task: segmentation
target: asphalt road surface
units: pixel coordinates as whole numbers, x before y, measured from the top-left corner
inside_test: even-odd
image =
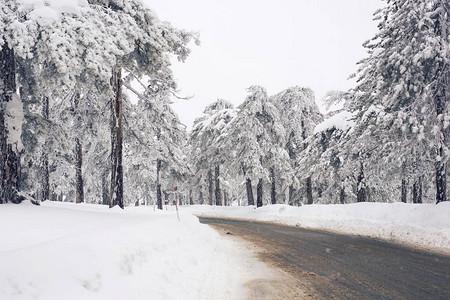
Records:
[[[296,279],[296,283],[308,292],[309,298],[324,299],[450,299],[450,256],[432,253],[368,238],[335,234],[326,232],[265,223],[209,218],[200,218],[200,222],[208,224],[223,233],[233,235],[248,241],[257,247],[260,259],[284,271]]]

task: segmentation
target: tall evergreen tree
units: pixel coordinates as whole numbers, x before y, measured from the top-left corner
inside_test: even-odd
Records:
[[[396,166],[399,174],[404,173],[405,166],[416,166],[412,173],[414,183],[426,173],[427,157],[434,155],[435,167],[436,202],[446,201],[446,172],[448,141],[449,98],[450,58],[449,42],[450,6],[448,1],[434,1],[388,0],[386,8],[377,12],[376,16],[380,20],[378,35],[364,45],[369,49],[369,57],[361,62],[359,73],[359,84],[354,92],[355,102],[355,109],[358,113],[356,131],[356,143],[363,145],[362,153],[373,162],[382,156],[384,161],[396,161],[400,155],[402,159]],[[421,152],[420,156],[410,155]],[[355,140],[351,140],[349,144],[355,144]],[[400,153],[393,149],[401,149]]]
[[[285,137],[286,143],[285,148],[289,155],[291,168],[288,170],[282,170],[282,174],[289,174],[285,180],[288,184],[288,202],[292,204],[296,193],[299,198],[297,190],[301,186],[294,171],[298,169],[298,159],[301,152],[307,147],[306,138],[312,135],[315,125],[321,122],[323,118],[315,101],[314,95],[313,91],[307,88],[303,88],[296,86],[285,90],[271,97],[271,99],[279,111],[282,117],[280,119],[285,129]],[[308,202],[312,202],[312,184],[310,176],[307,176],[305,182],[305,192],[307,196]]]
[[[265,89],[259,86],[253,86],[248,89],[249,94],[245,100],[239,107],[239,111],[236,117],[230,124],[229,129],[222,140],[225,148],[234,153],[230,161],[230,167],[235,174],[242,174],[246,182],[248,205],[253,205],[253,201],[252,181],[257,180],[257,206],[263,206],[263,181],[270,182],[269,172],[271,168],[277,168],[281,165],[286,163],[288,159],[288,153],[284,150],[285,140],[285,130],[280,121],[280,116],[277,109],[270,100]]]

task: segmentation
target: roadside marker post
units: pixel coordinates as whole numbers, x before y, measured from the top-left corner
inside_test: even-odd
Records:
[[[178,208],[178,200],[176,200],[175,203],[177,215],[178,220],[180,221],[179,213]]]
[[[177,216],[178,220],[180,221],[179,213],[178,208],[178,200],[175,193],[175,188],[173,184],[172,185],[172,192],[174,196],[175,200],[175,202],[174,200],[176,208]]]

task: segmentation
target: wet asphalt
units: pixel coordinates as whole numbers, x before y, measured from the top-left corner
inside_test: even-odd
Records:
[[[265,262],[281,269],[297,279],[299,284],[309,291],[310,298],[319,299],[450,299],[450,256],[407,247],[383,241],[363,237],[342,235],[328,232],[266,223],[210,218],[200,218],[200,222],[210,225],[223,233],[233,235],[248,241],[257,247],[260,259]]]

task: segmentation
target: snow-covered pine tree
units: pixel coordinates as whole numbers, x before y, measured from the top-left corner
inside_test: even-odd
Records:
[[[434,0],[430,1],[388,0],[386,8],[377,12],[376,16],[380,21],[378,35],[364,45],[369,49],[369,57],[362,61],[359,71],[359,83],[354,92],[358,114],[355,138],[349,143],[365,145],[360,149],[361,156],[371,165],[375,161],[379,164],[385,162],[385,172],[395,164],[400,183],[408,179],[417,187],[427,173],[430,165],[427,158],[433,155],[436,193],[436,202],[446,201],[446,166],[448,158],[449,105],[450,52],[449,41],[450,5],[448,1]],[[391,179],[385,177],[383,181],[387,182]],[[381,156],[384,161],[378,161]],[[370,167],[365,170],[370,171]]]
[[[106,20],[118,18],[121,22],[120,32],[124,34],[124,40],[129,41],[130,51],[121,57],[113,68],[111,82],[114,93],[111,103],[111,161],[112,165],[111,178],[111,192],[110,206],[118,205],[123,207],[123,168],[122,164],[123,150],[122,101],[122,67],[136,75],[140,78],[147,75],[153,83],[152,88],[156,90],[163,86],[175,89],[175,84],[169,68],[170,64],[169,53],[175,54],[179,60],[184,60],[190,52],[187,45],[194,36],[190,33],[173,28],[170,24],[160,22],[149,8],[139,1],[134,0],[126,2],[115,0],[89,0],[90,5],[95,5],[107,12],[108,16]]]
[[[271,97],[271,100],[277,108],[282,117],[280,119],[285,129],[285,137],[286,143],[285,148],[289,155],[290,168],[279,171],[285,177],[285,181],[288,186],[283,188],[283,190],[288,189],[288,203],[292,204],[295,197],[300,198],[297,191],[300,185],[295,173],[298,168],[298,162],[299,156],[307,145],[305,142],[306,137],[312,135],[315,125],[321,122],[323,118],[315,101],[314,94],[312,89],[296,86],[287,89]],[[312,201],[312,193],[311,180],[310,176],[299,176],[305,179],[308,203]]]
[[[257,207],[263,206],[263,185],[265,181],[277,180],[274,175],[270,180],[270,170],[274,169],[287,162],[288,158],[288,153],[284,150],[285,142],[285,130],[280,121],[280,116],[277,109],[270,100],[265,89],[259,86],[251,86],[248,90],[249,94],[245,100],[238,108],[238,113],[235,119],[230,123],[223,148],[228,149],[234,153],[229,164],[233,174],[242,174],[246,182],[247,196],[248,205],[254,205],[252,181],[258,180],[257,189]]]
[[[103,94],[109,90],[110,98],[114,98],[110,84],[111,72],[125,67],[140,75],[152,75],[152,80],[160,85],[173,86],[173,80],[170,73],[165,72],[170,64],[168,53],[173,53],[183,60],[190,51],[186,46],[192,37],[190,33],[174,29],[170,24],[159,22],[147,8],[139,1],[130,1],[126,4],[121,1],[79,1],[62,6],[55,2],[42,6],[29,1],[15,0],[9,1],[2,7],[0,31],[2,35],[1,45],[11,49],[23,64],[16,69],[23,70],[30,69],[30,65],[35,66],[34,70],[41,68],[52,69],[52,78],[64,87],[64,92],[74,90],[76,86],[91,81]],[[33,80],[43,73],[36,72],[34,77],[28,79]],[[35,99],[40,98],[35,90],[33,95]],[[120,81],[122,76],[116,76]]]
[[[352,120],[352,114],[347,110],[351,105],[348,93],[333,91],[326,94],[323,102],[327,104],[328,108],[331,106],[341,108],[325,116],[325,120],[317,125],[314,129],[313,133],[306,142],[308,146],[301,154],[298,166],[299,173],[311,176],[314,181],[317,182],[321,189],[318,189],[318,202],[323,203],[343,203],[350,202],[348,198],[356,198],[352,185],[356,183],[355,171],[356,165],[352,160],[345,161],[346,155],[345,151],[342,145],[347,135],[351,134],[354,123]],[[319,198],[319,190],[321,194]]]
[[[220,187],[220,181],[226,177],[224,175],[228,169],[227,161],[231,153],[228,148],[224,148],[223,139],[227,138],[228,127],[230,123],[236,116],[236,110],[230,102],[222,99],[219,99],[206,107],[203,116],[195,120],[192,130],[189,135],[190,153],[190,157],[194,170],[193,183],[199,192],[199,200],[203,197],[203,184],[206,180],[208,188],[208,201],[211,206],[215,197],[215,205],[222,205],[221,197],[222,193],[227,191]]]
[[[14,51],[16,55],[16,68],[20,89],[20,100],[24,101],[27,123],[23,138],[26,145],[24,156],[26,172],[21,187],[35,195],[29,188],[33,189],[31,182],[40,176],[31,176],[33,172],[29,169],[36,169],[38,162],[34,160],[32,154],[33,148],[41,152],[42,156],[46,157],[49,151],[49,135],[55,136],[61,130],[47,130],[52,126],[44,114],[36,113],[40,107],[45,107],[47,100],[52,101],[52,96],[60,96],[74,87],[79,77],[91,71],[95,74],[102,69],[104,61],[92,62],[82,53],[87,49],[81,46],[86,44],[86,34],[79,34],[87,27],[97,28],[90,25],[97,20],[96,12],[89,9],[86,2],[82,1],[63,6],[53,2],[45,6],[28,1],[15,0],[6,2],[1,11],[2,22],[0,30],[2,38]],[[89,39],[96,42],[104,40],[100,30],[94,34],[98,40]],[[97,51],[94,44],[87,50]],[[32,144],[36,140],[41,142],[37,146]],[[44,187],[44,195],[48,194],[47,187]],[[42,186],[47,186],[47,179]],[[20,107],[15,112],[21,112]],[[46,165],[46,158],[42,165]],[[44,178],[46,172],[44,167]]]
[[[183,148],[186,142],[185,126],[181,124],[176,114],[170,106],[171,102],[167,90],[151,91],[152,86],[144,86],[145,91],[141,93],[126,84],[138,98],[136,103],[125,101],[124,111],[125,121],[125,181],[127,185],[127,194],[134,199],[150,201],[151,195],[155,195],[158,208],[162,209],[162,198],[163,192],[172,192],[172,186],[179,186],[189,172],[183,152]]]

